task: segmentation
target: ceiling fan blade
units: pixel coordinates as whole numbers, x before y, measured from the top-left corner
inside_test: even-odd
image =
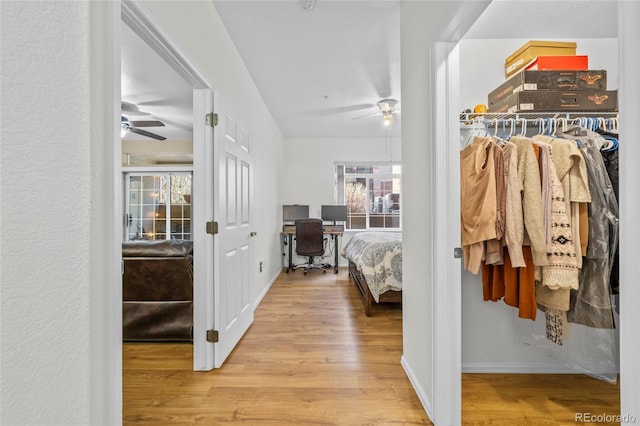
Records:
[[[166,137],[161,136],[144,130],[133,127],[128,127],[128,131],[141,135],[149,137],[154,139],[161,140],[166,140]]]
[[[166,125],[162,122],[157,120],[135,121],[126,121],[130,126],[135,127],[162,127]]]
[[[376,113],[372,113],[359,116],[351,118],[354,120],[359,119],[360,119],[368,117],[376,116],[380,116],[384,115],[380,112],[374,112]]]
[[[138,107],[134,104],[129,102],[121,101],[121,109],[122,113],[125,113],[131,115],[137,116],[142,115],[150,115],[148,112],[140,111]]]
[[[355,105],[342,106],[336,107],[323,109],[310,111],[307,111],[308,114],[313,115],[331,115],[344,113],[362,110],[363,109],[367,109],[375,106],[375,104],[357,104]]]

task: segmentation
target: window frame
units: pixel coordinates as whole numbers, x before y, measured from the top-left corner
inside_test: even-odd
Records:
[[[348,212],[348,219],[345,223],[345,231],[390,231],[397,232],[402,230],[402,221],[400,212],[402,208],[402,166],[400,162],[341,162],[334,162],[334,198],[337,204],[346,204],[345,193],[345,185],[347,178],[365,179],[365,192],[366,196],[365,205],[365,228],[354,228],[348,227],[350,222],[351,212]],[[371,198],[370,183],[371,179],[386,180],[398,179],[400,188],[398,192],[399,196],[398,210],[398,214],[384,213],[383,217],[391,216],[392,218],[397,215],[398,227],[389,226],[377,227],[371,226],[372,211],[370,207],[374,204]],[[356,167],[368,167],[372,168],[379,167],[397,166],[401,168],[399,173],[389,172],[375,173],[371,172],[345,173],[346,168],[351,166]]]
[[[191,168],[181,167],[164,167],[160,168],[126,168],[123,172],[123,181],[125,201],[125,221],[123,228],[123,240],[126,241],[137,238],[132,238],[129,228],[131,219],[130,214],[130,192],[129,181],[131,177],[158,177],[162,176],[170,182],[173,176],[188,176],[191,180],[191,185],[193,185],[193,172]],[[188,219],[182,215],[180,220],[184,223],[188,222],[190,229],[192,219],[191,200],[187,203],[171,203],[169,198],[166,201],[157,203],[157,206],[165,206],[163,210],[165,214],[160,220],[164,222],[164,232],[155,232],[155,228],[152,232],[144,232],[141,239],[146,239],[157,240],[157,234],[164,234],[163,240],[169,240],[178,235],[187,236],[189,240],[193,240],[193,235],[191,231],[177,234],[171,231],[172,220],[178,220],[172,217],[172,206],[180,206],[182,210],[188,205],[189,212]],[[143,219],[148,220],[158,221],[157,219]],[[152,238],[145,238],[150,234]],[[140,203],[141,206],[147,203]],[[166,194],[170,198],[170,193]]]

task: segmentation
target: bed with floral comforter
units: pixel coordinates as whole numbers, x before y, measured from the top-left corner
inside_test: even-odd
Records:
[[[342,250],[342,256],[350,261],[350,274],[356,283],[365,303],[365,310],[370,316],[370,307],[373,300],[377,303],[386,302],[401,302],[402,278],[402,234],[398,232],[362,232],[353,236]]]

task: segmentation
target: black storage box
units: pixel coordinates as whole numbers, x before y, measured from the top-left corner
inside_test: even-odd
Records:
[[[561,71],[555,70],[525,70],[515,75],[488,94],[488,104],[489,106],[501,100],[506,96],[523,91],[548,90],[553,90],[572,91],[583,90],[602,91],[607,89],[606,70]]]
[[[554,112],[571,111],[588,112],[592,111],[613,112],[618,112],[618,94],[617,90],[611,91],[565,91],[540,90],[536,91],[524,91],[514,93],[505,97],[500,101],[488,106],[488,112],[495,113],[538,112]]]

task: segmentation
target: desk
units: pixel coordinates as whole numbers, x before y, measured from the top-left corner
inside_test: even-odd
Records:
[[[338,237],[343,235],[344,231],[344,225],[323,225],[323,234],[333,236],[334,240],[334,271],[337,275],[338,271],[339,260],[338,247]],[[283,230],[282,234],[288,238],[288,266],[285,273],[287,273],[293,268],[292,253],[293,241],[293,237],[296,233],[296,229],[295,225],[283,225]]]

